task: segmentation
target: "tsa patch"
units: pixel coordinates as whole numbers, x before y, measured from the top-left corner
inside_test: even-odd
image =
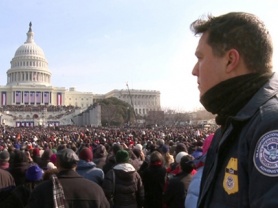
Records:
[[[271,177],[277,177],[278,175],[278,130],[274,130],[266,133],[258,140],[254,154],[253,159],[256,169],[262,174]]]

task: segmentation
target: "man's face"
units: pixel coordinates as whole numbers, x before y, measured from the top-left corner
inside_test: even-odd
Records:
[[[207,44],[208,33],[204,33],[201,37],[195,52],[195,56],[196,56],[198,60],[193,69],[192,74],[197,77],[198,86],[200,93],[200,97],[211,88],[219,83],[223,81],[228,78],[225,75],[225,71],[227,64],[226,59],[218,56],[214,55],[211,46]]]

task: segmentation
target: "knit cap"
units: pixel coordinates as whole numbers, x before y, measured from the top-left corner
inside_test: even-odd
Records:
[[[33,165],[29,167],[26,171],[25,178],[26,176],[27,181],[32,182],[34,182],[42,180],[43,172],[43,170],[36,165]]]
[[[129,160],[129,153],[127,151],[123,150],[119,150],[116,154],[116,162],[119,163],[127,163]]]
[[[40,157],[40,149],[36,147],[36,149],[35,147],[32,151],[33,153],[33,157],[38,156],[36,157]]]
[[[85,147],[80,151],[79,155],[79,159],[83,160],[87,162],[89,162],[93,160],[93,154],[92,150],[86,147]]]
[[[52,154],[50,157],[50,162],[53,162],[51,163],[56,164],[57,159],[57,155],[56,154]]]

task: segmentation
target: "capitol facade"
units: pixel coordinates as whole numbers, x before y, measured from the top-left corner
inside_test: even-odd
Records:
[[[111,97],[115,97],[128,103],[134,108],[135,113],[141,116],[146,116],[151,111],[157,111],[161,110],[160,101],[160,92],[155,90],[139,90],[133,89],[117,90],[113,90],[105,94],[94,94],[91,92],[82,92],[76,91],[74,87],[67,89],[64,87],[54,87],[51,83],[51,73],[48,67],[48,63],[43,50],[34,42],[34,33],[32,30],[32,25],[30,22],[26,42],[17,49],[14,56],[10,62],[11,66],[7,71],[7,81],[6,85],[0,87],[0,105],[1,109],[0,116],[0,120],[1,124],[12,126],[21,126],[52,125],[68,125],[72,123],[73,118],[79,115],[99,100]],[[101,110],[98,107],[94,112],[90,114],[92,121],[80,123],[87,124],[100,125],[99,116]]]

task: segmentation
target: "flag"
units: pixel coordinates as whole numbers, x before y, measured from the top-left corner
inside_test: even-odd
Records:
[[[15,100],[16,104],[20,104],[21,102],[21,91],[16,91],[15,94],[15,98],[16,96]]]
[[[40,104],[42,101],[42,93],[40,92],[36,92],[36,104]]]
[[[24,104],[29,104],[29,93],[30,92],[26,91],[24,93],[24,99],[23,100]]]
[[[49,92],[44,92],[44,102],[45,104],[49,104],[49,99],[50,95],[49,97]]]
[[[35,104],[35,92],[33,91],[31,91],[29,97],[30,95],[30,104]]]

